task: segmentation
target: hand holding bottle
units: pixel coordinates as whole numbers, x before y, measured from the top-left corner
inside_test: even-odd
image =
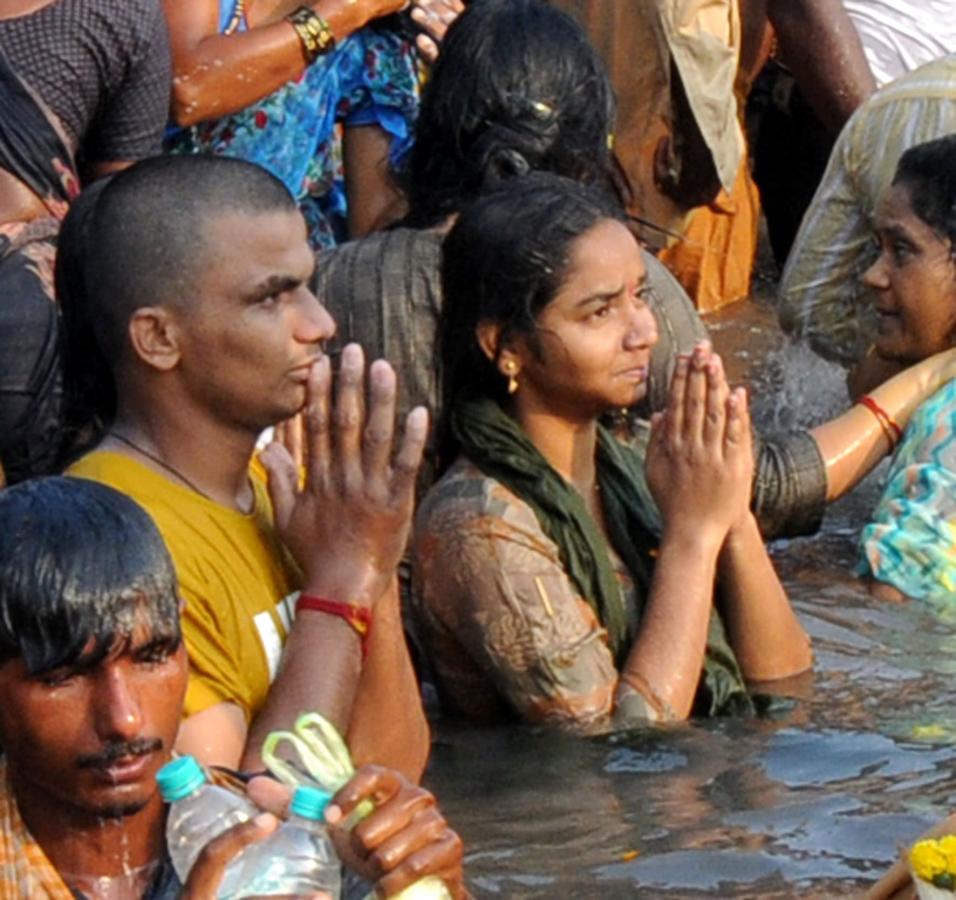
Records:
[[[375,882],[378,896],[395,897],[411,886],[433,881],[443,884],[446,895],[458,900],[467,899],[462,867],[463,845],[459,835],[448,825],[430,791],[410,782],[398,771],[375,766],[365,766],[343,787],[336,793],[326,813],[330,834],[342,860],[361,875]],[[351,829],[334,827],[340,823],[347,825],[351,812],[370,800],[375,809]]]
[[[330,834],[343,863],[367,880],[373,882],[380,896],[393,897],[425,877],[431,882],[440,880],[449,895],[457,900],[467,899],[462,866],[463,847],[460,837],[452,830],[438,808],[434,797],[425,789],[411,783],[396,771],[368,765],[359,770],[336,794],[326,813]],[[291,796],[291,788],[268,777],[258,777],[249,782],[249,795],[259,807],[284,815]],[[351,831],[349,827],[359,807],[370,803],[376,808]]]

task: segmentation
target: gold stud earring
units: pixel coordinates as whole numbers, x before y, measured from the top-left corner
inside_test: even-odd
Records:
[[[519,385],[516,375],[517,371],[514,362],[508,362],[506,365],[506,371],[508,374],[508,381],[507,390],[509,395],[512,395],[517,392]]]

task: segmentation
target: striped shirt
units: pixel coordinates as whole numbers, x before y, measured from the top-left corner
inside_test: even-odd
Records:
[[[73,900],[74,896],[23,822],[8,778],[5,761],[0,758],[0,900],[20,900],[25,897],[34,900]]]
[[[908,148],[956,131],[956,53],[924,66],[895,81],[866,101],[851,118],[836,141],[825,175],[802,222],[787,263],[779,288],[779,315],[784,329],[807,339],[815,353],[848,366],[862,357],[875,332],[870,294],[860,285],[860,277],[877,257],[871,222],[879,199],[891,183],[900,156]]]

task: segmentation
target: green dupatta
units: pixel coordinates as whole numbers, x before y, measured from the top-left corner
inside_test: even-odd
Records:
[[[661,531],[661,522],[644,474],[644,454],[619,442],[603,427],[598,425],[597,476],[610,540],[633,579],[638,599],[637,617],[629,619],[622,589],[613,569],[605,538],[589,513],[579,493],[551,467],[517,423],[496,402],[486,397],[457,401],[450,425],[463,454],[486,475],[499,481],[531,507],[545,533],[556,544],[565,569],[581,596],[589,603],[607,633],[611,649],[619,669],[626,658],[649,591],[653,569],[653,551]],[[753,706],[716,608],[711,617],[702,678],[695,704],[695,712],[707,715],[753,712]]]

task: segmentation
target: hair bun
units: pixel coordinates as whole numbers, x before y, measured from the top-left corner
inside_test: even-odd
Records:
[[[509,178],[527,175],[532,170],[532,166],[521,152],[513,148],[507,147],[497,147],[489,154],[483,166],[483,183],[489,187]]]
[[[557,115],[552,106],[542,101],[535,101],[523,94],[511,92],[506,95],[498,114],[488,119],[484,130],[472,146],[467,162],[481,187],[491,187],[508,178],[522,176],[540,168],[558,135]]]

